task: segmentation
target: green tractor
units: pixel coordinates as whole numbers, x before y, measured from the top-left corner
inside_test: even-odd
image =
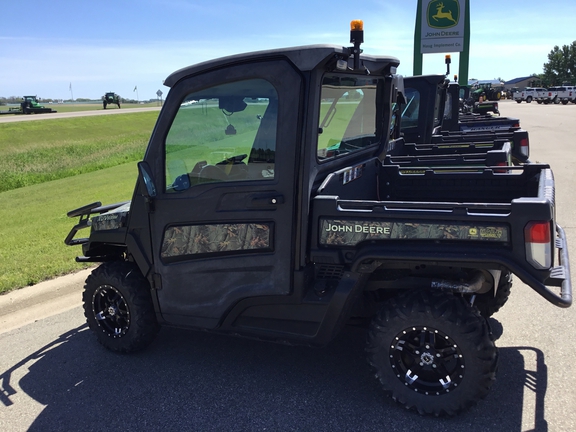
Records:
[[[491,83],[477,83],[473,88],[472,92],[472,96],[475,102],[492,101],[497,101],[501,99],[503,93],[502,89],[497,88],[493,87]]]
[[[113,92],[108,92],[102,97],[103,103],[103,109],[107,109],[107,105],[114,104],[116,104],[120,109],[121,107],[121,103],[120,96],[116,94]]]
[[[27,114],[50,113],[55,112],[51,108],[47,108],[40,104],[36,96],[23,96],[23,99],[20,105],[20,109],[22,113]]]

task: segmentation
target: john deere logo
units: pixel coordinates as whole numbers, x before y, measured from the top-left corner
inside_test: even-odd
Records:
[[[460,16],[460,6],[458,0],[446,0],[442,1],[438,0],[433,0],[428,4],[427,19],[430,28],[445,29],[456,26],[458,24]]]

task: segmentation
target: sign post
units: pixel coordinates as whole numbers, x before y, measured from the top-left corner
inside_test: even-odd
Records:
[[[460,52],[459,79],[460,85],[467,85],[468,78],[470,23],[469,0],[418,0],[414,45],[414,75],[421,75],[423,66],[423,54],[430,53]]]

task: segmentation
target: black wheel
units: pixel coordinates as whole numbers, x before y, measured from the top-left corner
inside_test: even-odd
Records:
[[[118,107],[120,110],[121,106],[120,103],[118,103]]]
[[[526,100],[527,103],[531,103],[533,99],[531,96],[528,96]]]
[[[516,101],[519,105],[522,101],[520,100],[516,100]]]
[[[103,105],[103,109],[106,109],[107,105],[107,104],[104,100]]]
[[[409,409],[414,409],[424,415],[455,415],[473,405],[488,393],[495,379],[497,363],[497,349],[493,341],[486,321],[475,308],[469,306],[463,298],[439,292],[409,291],[389,301],[374,318],[370,326],[367,344],[368,359],[385,391],[391,394],[394,400]]]
[[[513,279],[511,272],[501,273],[501,275],[495,296],[493,291],[478,295],[473,303],[478,309],[483,317],[488,318],[501,309],[507,301],[510,295]]]
[[[153,341],[159,329],[152,302],[149,283],[141,274],[137,267],[127,262],[109,262],[101,265],[90,274],[86,281],[83,294],[84,311],[89,327],[96,335],[99,342],[107,348],[113,351],[125,353],[136,351],[145,348]]]
[[[568,103],[568,100],[562,100],[562,104],[565,105],[569,104]]]

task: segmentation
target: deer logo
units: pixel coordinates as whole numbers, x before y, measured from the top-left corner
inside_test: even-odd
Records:
[[[452,16],[452,11],[443,12],[445,11],[443,11],[444,7],[444,6],[443,2],[441,2],[436,6],[437,12],[437,13],[431,17],[436,21],[440,19],[447,19],[451,21],[455,24],[457,24],[457,22]]]

